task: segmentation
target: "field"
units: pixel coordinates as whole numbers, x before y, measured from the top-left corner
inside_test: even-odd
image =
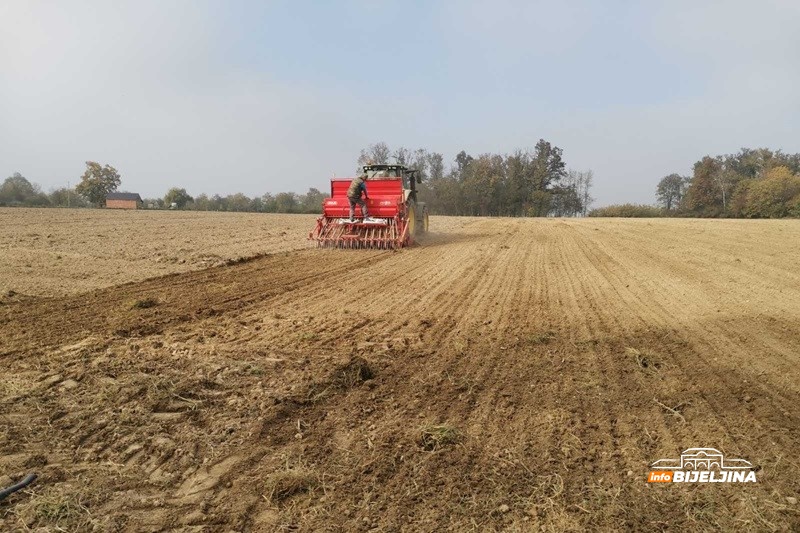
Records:
[[[138,211],[9,209],[0,207],[0,295],[11,290],[22,295],[50,296],[79,293],[98,288],[166,274],[220,265],[229,260],[269,253],[307,248],[309,244],[305,239],[316,217],[311,215],[264,215],[243,213],[149,212]]]
[[[800,221],[431,218],[432,233],[418,246],[398,252],[316,250],[304,241],[314,217],[219,214],[0,210],[0,302],[0,487],[32,471],[42,476],[31,488],[0,503],[0,529],[139,531],[381,531],[746,530],[787,531],[800,529]],[[757,484],[647,484],[650,463],[694,447],[712,447],[755,464]]]

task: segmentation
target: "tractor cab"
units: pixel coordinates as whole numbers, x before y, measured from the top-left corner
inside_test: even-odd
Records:
[[[416,202],[417,200],[417,194],[416,185],[421,183],[421,179],[417,174],[417,170],[408,168],[402,165],[396,164],[370,164],[362,167],[364,173],[369,181],[387,180],[401,178],[403,189],[409,191],[408,197]]]

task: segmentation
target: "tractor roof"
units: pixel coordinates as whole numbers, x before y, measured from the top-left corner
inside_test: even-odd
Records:
[[[369,165],[365,165],[362,167],[364,172],[371,171],[376,171],[387,170],[398,171],[413,174],[418,171],[415,169],[411,169],[403,165],[397,164],[373,164]]]
[[[403,170],[408,170],[404,165],[394,164],[371,164],[369,165],[364,165],[363,168],[365,170],[394,170],[398,169]]]

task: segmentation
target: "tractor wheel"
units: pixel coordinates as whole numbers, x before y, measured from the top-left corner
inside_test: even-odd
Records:
[[[408,210],[406,214],[406,218],[408,226],[408,244],[413,244],[414,238],[416,234],[417,229],[416,220],[416,209],[414,205],[409,205]]]

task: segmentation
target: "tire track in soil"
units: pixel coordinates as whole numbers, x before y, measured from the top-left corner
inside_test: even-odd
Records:
[[[685,323],[681,329],[688,333],[673,335],[681,339],[679,348],[670,352],[679,374],[671,381],[681,383],[678,387],[683,391],[677,396],[691,401],[691,413],[686,415],[689,422],[676,436],[683,444],[679,446],[674,444],[672,449],[679,450],[701,440],[703,435],[708,433],[710,428],[715,432],[722,430],[726,437],[718,447],[757,459],[761,450],[768,446],[768,440],[778,440],[784,432],[777,429],[784,425],[797,426],[797,421],[793,420],[787,425],[785,420],[778,423],[771,416],[760,413],[746,412],[745,403],[731,394],[741,390],[741,383],[748,383],[741,373],[729,370],[713,371],[714,365],[706,353],[716,354],[726,345],[733,345],[726,338],[729,334],[709,328],[701,328],[695,323]],[[640,317],[648,316],[662,327],[675,324],[675,313],[656,302],[670,302],[664,292],[651,298],[640,299],[633,308]],[[696,342],[689,342],[693,339],[713,338],[716,342],[705,342],[706,348],[699,347]],[[668,348],[667,343],[653,335],[657,349],[664,350]],[[733,421],[748,428],[749,437],[745,437],[734,425]],[[787,450],[797,447],[797,442],[787,442],[781,446]],[[784,404],[774,411],[786,414],[788,405]],[[620,267],[606,273],[606,276],[619,275]],[[772,399],[784,396],[773,389],[770,394]],[[760,438],[757,442],[753,435],[764,436],[768,434],[770,439]],[[728,439],[734,445],[728,447],[723,444]],[[605,264],[595,258],[594,265]],[[666,329],[668,333],[676,334],[675,330]],[[708,387],[710,383],[725,385]]]
[[[127,320],[136,315],[138,325],[148,336],[157,333],[167,326],[196,320],[198,313],[217,315],[268,300],[283,293],[295,290],[298,285],[316,280],[332,278],[343,272],[385,260],[391,252],[367,253],[367,257],[354,255],[341,257],[332,267],[320,271],[314,261],[323,251],[305,251],[300,253],[258,258],[238,264],[183,274],[173,274],[135,284],[128,284],[77,296],[37,300],[12,304],[0,308],[0,321],[7,324],[0,334],[0,346],[21,345],[26,352],[64,344],[84,338],[89,334],[104,335],[118,331],[121,325],[111,317],[122,312]],[[163,300],[149,312],[137,314],[130,307],[136,301],[148,297]],[[0,352],[0,357],[13,354],[5,349]],[[30,326],[35,322],[36,328]]]
[[[124,286],[108,291],[0,310],[4,360],[23,377],[40,379],[38,353],[52,358],[47,365],[62,374],[52,387],[13,397],[0,390],[0,407],[15,416],[30,414],[29,428],[14,428],[30,450],[49,448],[67,471],[91,476],[108,492],[95,503],[94,513],[126,528],[213,527],[255,531],[293,528],[303,530],[459,530],[763,528],[790,529],[799,522],[796,511],[775,501],[797,492],[798,465],[789,458],[797,446],[796,388],[777,388],[773,373],[758,378],[759,365],[746,365],[750,350],[778,359],[790,357],[797,335],[790,329],[735,322],[752,340],[742,349],[729,322],[709,320],[711,307],[723,305],[727,317],[748,316],[754,309],[702,299],[717,288],[708,272],[664,262],[658,234],[678,243],[675,226],[687,233],[694,228],[667,222],[649,227],[650,236],[634,221],[476,220],[453,235],[398,253],[374,254],[306,251]],[[720,444],[727,452],[765,464],[761,485],[750,487],[647,487],[643,480],[649,462],[689,446]],[[332,387],[340,368],[358,354],[377,372],[374,379],[349,387]],[[460,434],[457,442],[426,451],[420,440],[422,427],[449,424]],[[114,314],[127,299],[154,294],[165,301],[150,313],[130,314],[111,320],[92,312]],[[315,480],[270,501],[269,488],[277,478],[305,472]],[[55,315],[75,323],[77,330],[38,335],[23,322],[56,323]],[[653,396],[668,401],[692,400],[683,423],[652,402]],[[141,335],[114,336],[121,323],[143,315]],[[661,365],[652,372],[641,368],[626,348],[635,348]],[[92,418],[91,403],[115,413],[108,420]],[[799,291],[788,287],[780,305],[796,315],[790,303]],[[84,340],[91,331],[97,339],[75,349],[62,349],[66,343]],[[50,422],[34,408],[67,414]],[[142,493],[141,500],[123,505],[131,489]],[[731,232],[708,225],[708,231],[733,239]],[[727,301],[743,300],[745,285]],[[798,370],[787,363],[787,384]],[[112,378],[117,392],[100,390]],[[755,402],[739,399],[750,390]],[[740,275],[759,275],[737,266]]]
[[[567,292],[572,295],[571,301],[576,303],[583,301],[577,296],[580,294],[594,294],[597,300],[599,293],[587,289],[593,287],[595,283],[583,284],[579,290],[574,289],[576,286],[574,282],[576,279],[574,268],[566,277],[571,283],[570,288]],[[609,424],[614,441],[611,446],[616,446],[618,441],[625,437],[624,432],[614,435],[618,418],[605,415],[605,418],[613,421]],[[590,335],[599,331],[617,328],[621,325],[618,319],[602,323],[601,327],[589,330]],[[580,316],[588,316],[596,318],[597,312],[596,307],[581,307],[579,303],[577,313],[568,313]],[[490,398],[485,398],[481,403],[493,405],[496,400],[497,396],[496,394]],[[605,410],[609,413],[614,413],[614,409],[610,408],[611,402],[605,402],[606,407]],[[613,379],[605,379],[612,384],[616,381],[623,381],[623,378],[618,377]],[[582,404],[579,411],[583,411],[587,410],[588,405]],[[570,261],[562,260],[562,265],[569,265]],[[617,373],[624,377],[624,371],[618,371]],[[595,362],[600,356],[594,353]],[[612,397],[621,395],[615,392]],[[604,371],[604,375],[608,375],[608,371]],[[508,375],[505,375],[504,380],[508,379]],[[605,354],[604,357],[609,357],[609,354]],[[482,377],[483,381],[487,378]],[[599,419],[603,420],[602,415]],[[486,292],[490,289],[487,287]],[[625,331],[624,327],[621,331]]]
[[[684,394],[691,397],[698,396],[717,423],[726,428],[726,433],[733,438],[734,433],[729,422],[730,418],[740,421],[749,420],[748,425],[762,430],[759,418],[764,415],[757,416],[744,407],[744,402],[738,401],[731,402],[728,395],[717,393],[712,394],[702,393],[704,387],[698,378],[698,373],[703,381],[722,382],[728,391],[738,391],[743,383],[747,383],[746,376],[735,370],[709,372],[714,366],[704,354],[738,350],[738,346],[727,339],[734,338],[732,331],[701,328],[699,324],[693,322],[681,324],[681,329],[690,333],[682,335],[683,351],[686,355],[675,354],[681,370],[679,381],[691,384],[690,390],[683,389]],[[667,290],[648,298],[640,299],[635,306],[638,310],[636,317],[650,316],[659,327],[664,328],[675,322],[674,313],[657,302],[669,302]],[[798,397],[788,398],[775,387],[756,383],[761,392],[779,405],[775,412],[788,414],[790,409],[798,404]],[[705,348],[701,345],[692,347],[689,343],[690,339],[706,339],[711,337],[714,342],[705,342]],[[767,442],[754,445],[750,443],[741,451],[754,453]],[[623,267],[616,261],[614,270],[606,272],[606,276],[618,276]],[[785,421],[768,420],[771,427],[787,425]],[[596,265],[607,264],[595,255],[592,262]],[[796,418],[789,421],[788,426],[796,426],[798,422]],[[703,370],[698,372],[698,361]],[[764,340],[770,341],[769,337]]]

